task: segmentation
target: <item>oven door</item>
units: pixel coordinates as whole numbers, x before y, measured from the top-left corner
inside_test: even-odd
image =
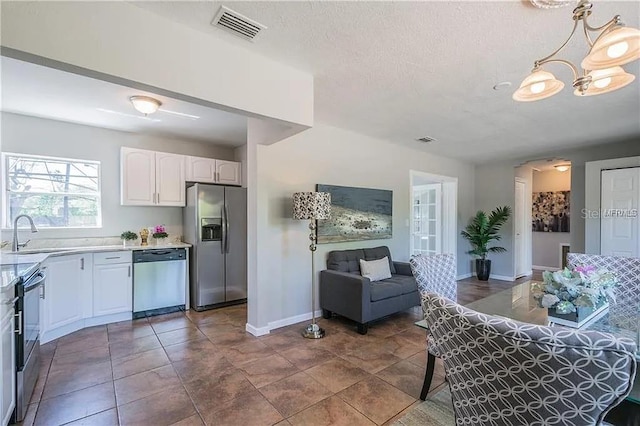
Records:
[[[23,343],[22,347],[23,351],[23,359],[18,360],[18,370],[21,369],[31,353],[35,345],[39,344],[40,308],[40,304],[41,292],[44,285],[45,277],[44,273],[40,272],[24,284],[24,292],[21,315],[22,315],[22,326],[18,328],[18,332],[22,332],[22,337]]]

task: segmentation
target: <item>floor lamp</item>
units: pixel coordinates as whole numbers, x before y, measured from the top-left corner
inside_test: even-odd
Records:
[[[315,278],[314,253],[316,250],[317,232],[316,221],[330,218],[331,205],[331,200],[330,193],[318,192],[296,192],[293,196],[294,219],[305,220],[310,220],[309,228],[310,232],[309,238],[311,242],[309,246],[312,261],[311,266],[312,282],[312,322],[302,331],[302,335],[306,338],[317,339],[324,337],[325,331],[316,324],[315,317]]]

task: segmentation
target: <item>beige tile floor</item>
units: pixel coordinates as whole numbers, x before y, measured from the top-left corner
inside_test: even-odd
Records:
[[[293,425],[381,425],[389,423],[417,403],[426,366],[425,333],[413,324],[423,316],[420,308],[411,309],[372,324],[364,337],[356,333],[354,324],[345,319],[318,320],[327,333],[325,339],[309,340],[300,336],[303,323],[286,327],[259,338],[245,332],[246,306],[240,305],[200,313],[194,312],[178,313],[84,329],[42,346],[43,358],[40,375],[24,425],[49,425],[75,424],[90,425]],[[511,286],[505,282],[480,283],[471,279],[459,283],[460,299],[472,300]],[[437,364],[432,389],[444,385],[444,373],[441,365]]]

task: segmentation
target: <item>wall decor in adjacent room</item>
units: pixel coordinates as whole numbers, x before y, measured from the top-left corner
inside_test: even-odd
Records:
[[[331,196],[331,219],[318,221],[317,239],[319,244],[341,242],[392,238],[392,214],[393,192],[388,190],[373,189],[317,184],[317,192],[329,192]]]
[[[556,191],[554,192],[534,192],[532,206],[532,230],[535,232],[570,232],[570,191]]]

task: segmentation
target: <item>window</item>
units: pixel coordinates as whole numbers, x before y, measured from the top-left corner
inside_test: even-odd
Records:
[[[100,162],[50,157],[32,156],[18,154],[3,154],[5,191],[6,195],[3,208],[4,224],[7,228],[12,227],[13,221],[18,215],[25,214],[31,216],[38,228],[66,228],[101,227]],[[21,222],[18,226],[29,226]]]

